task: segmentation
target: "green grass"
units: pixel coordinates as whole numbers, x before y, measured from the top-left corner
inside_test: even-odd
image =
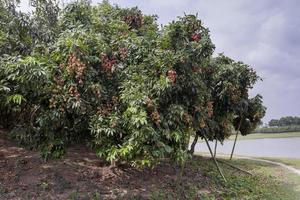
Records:
[[[227,183],[224,182],[220,176],[213,162],[205,158],[203,159],[194,160],[187,165],[191,168],[197,169],[200,173],[206,177],[203,181],[186,184],[182,186],[182,190],[179,190],[176,196],[170,194],[163,191],[158,191],[152,194],[152,199],[229,199],[250,199],[257,200],[255,199],[275,200],[280,199],[289,200],[300,199],[300,177],[282,168],[272,164],[244,159],[233,159],[230,163],[238,167],[250,172],[255,175],[252,176],[238,170],[230,167],[220,162],[220,165],[227,179]],[[219,159],[225,162],[229,162],[228,159]]]
[[[275,157],[277,158],[269,157],[252,157],[255,158],[266,160],[282,163],[295,168],[298,169],[300,169],[300,158],[281,158]],[[218,152],[217,157],[219,156],[223,158],[228,160],[230,156],[230,154],[225,154],[219,153]],[[202,153],[197,152],[196,155],[202,155],[208,157],[211,155],[207,152],[200,152]],[[232,156],[235,157],[235,156],[236,155]]]
[[[262,159],[273,161],[282,163],[293,167],[297,169],[300,169],[300,159],[284,158],[276,158],[266,157],[262,157]]]
[[[274,138],[283,138],[296,137],[300,137],[300,132],[289,132],[287,133],[254,133],[244,136],[239,135],[238,138],[238,140],[242,140],[255,139]],[[233,135],[229,137],[229,140],[234,140],[235,136],[236,135]]]
[[[266,177],[270,177],[274,180],[280,183],[286,185],[282,185],[282,187],[287,189],[288,190],[294,195],[294,199],[300,199],[300,176],[286,169],[276,165],[268,163],[261,162],[259,161],[255,161],[244,159],[234,159],[233,162],[243,168],[249,169],[251,171],[257,174],[260,174]],[[295,159],[285,159],[290,161],[288,162],[291,163],[295,163],[299,164],[299,160]],[[281,162],[283,160],[279,159],[273,159],[273,161]],[[281,198],[284,199],[286,198]]]

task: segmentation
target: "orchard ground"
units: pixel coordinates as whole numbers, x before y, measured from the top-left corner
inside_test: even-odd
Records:
[[[152,169],[135,169],[125,165],[114,168],[111,168],[108,164],[97,157],[94,152],[83,146],[70,147],[63,159],[43,161],[37,152],[28,150],[21,148],[13,142],[1,137],[0,142],[0,199],[201,199],[295,199],[300,198],[300,177],[293,174],[278,166],[267,163],[241,159],[235,159],[230,163],[253,174],[253,176],[233,168],[220,162],[220,164],[228,181],[227,184],[222,180],[209,157],[195,156],[192,160],[187,163],[180,187],[176,186],[176,179],[179,168],[167,160],[163,160],[159,165]],[[228,162],[228,160],[223,159],[223,161]],[[290,161],[285,162],[295,163]],[[299,161],[296,162],[298,166]]]

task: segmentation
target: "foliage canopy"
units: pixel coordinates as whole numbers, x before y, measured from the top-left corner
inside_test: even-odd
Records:
[[[265,113],[260,94],[250,99],[248,92],[259,79],[254,70],[244,63],[235,61],[223,55],[213,57],[214,45],[210,38],[209,31],[195,15],[185,15],[159,29],[154,16],[145,15],[137,8],[122,8],[110,5],[107,1],[95,6],[84,0],[71,3],[61,9],[56,1],[31,0],[31,4],[35,8],[32,14],[23,13],[16,10],[16,3],[1,1],[0,8],[0,111],[1,121],[5,125],[10,124],[16,130],[14,135],[18,141],[33,148],[39,148],[46,158],[50,156],[59,157],[67,144],[85,141],[95,149],[98,155],[109,161],[125,161],[137,166],[153,165],[161,158],[169,157],[180,163],[186,160],[190,137],[198,134],[202,137],[223,142],[230,134],[233,129],[239,129],[243,135],[253,131]]]

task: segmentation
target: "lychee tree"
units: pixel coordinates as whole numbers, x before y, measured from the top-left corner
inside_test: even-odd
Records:
[[[195,15],[186,15],[158,29],[155,16],[144,15],[138,8],[122,8],[111,5],[106,1],[94,7],[87,1],[78,1],[71,3],[60,9],[55,1],[32,1],[35,8],[33,15],[29,17],[23,32],[18,40],[27,42],[23,49],[17,47],[1,55],[0,78],[5,88],[0,85],[1,109],[8,110],[25,107],[26,112],[17,112],[18,120],[14,122],[26,130],[24,134],[16,139],[26,144],[40,149],[45,159],[51,156],[58,157],[62,155],[67,145],[84,141],[96,151],[99,156],[111,162],[122,161],[137,166],[150,166],[158,162],[163,158],[171,158],[182,165],[188,157],[189,141],[191,137],[204,137],[209,140],[217,140],[223,142],[229,135],[231,126],[236,128],[236,121],[242,117],[240,130],[246,130],[250,123],[251,130],[264,114],[256,114],[261,107],[261,97],[248,100],[248,91],[259,77],[247,66],[223,56],[213,58],[214,45],[210,38],[209,31]],[[19,95],[25,99],[7,107],[4,98],[8,91],[12,95]],[[247,101],[248,109],[241,115],[243,101]],[[48,6],[55,8],[55,12],[47,12]],[[1,32],[8,33],[8,30],[3,28]],[[28,113],[29,117],[21,114]]]
[[[92,122],[92,133],[96,134],[96,138],[99,154],[107,156],[108,159],[120,159],[133,160],[133,164],[150,164],[160,158],[171,157],[180,162],[185,161],[190,136],[199,125],[199,121],[205,110],[199,111],[196,107],[205,107],[206,93],[207,89],[203,81],[203,76],[201,72],[201,65],[206,63],[211,55],[214,47],[209,38],[208,32],[194,16],[185,16],[165,27],[162,33],[158,32],[150,35],[140,36],[134,41],[131,40],[126,49],[128,53],[127,62],[123,63],[123,71],[126,75],[121,83],[120,97],[124,110],[117,109],[119,119],[123,123],[118,123],[121,127],[116,126],[116,130],[109,130],[113,133],[103,129],[102,121],[103,117],[101,113],[96,115]],[[101,142],[108,143],[99,139],[104,137],[115,144],[106,146]],[[193,33],[199,34],[199,39],[193,39]],[[111,125],[107,123],[107,129],[111,129]],[[117,133],[119,144],[115,139]]]
[[[262,98],[259,94],[253,98],[249,97],[249,90],[253,87],[256,82],[261,80],[254,70],[247,65],[241,62],[237,62],[221,54],[220,55],[212,59],[210,65],[212,70],[207,70],[208,75],[206,81],[206,85],[213,88],[210,102],[211,112],[210,116],[206,119],[202,130],[195,136],[194,141],[191,146],[191,152],[192,154],[199,135],[203,137],[203,133],[208,132],[208,140],[215,140],[217,145],[217,141],[222,142],[232,134],[235,129],[237,135],[240,131],[244,135],[251,133],[263,117],[264,117],[266,108],[262,104]],[[234,147],[236,142],[235,138]],[[216,151],[216,145],[215,147],[215,153]]]

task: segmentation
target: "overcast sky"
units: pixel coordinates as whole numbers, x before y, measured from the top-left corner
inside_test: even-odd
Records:
[[[216,47],[215,53],[222,53],[236,60],[242,61],[254,68],[263,79],[263,82],[257,84],[255,88],[251,91],[252,95],[259,93],[263,95],[264,103],[267,108],[267,113],[264,122],[268,121],[272,118],[278,118],[289,115],[296,116],[300,116],[300,10],[300,0],[261,0],[259,1],[247,0],[148,0],[110,0],[111,3],[120,5],[122,7],[130,7],[137,6],[146,14],[157,14],[159,24],[165,24],[184,14],[198,14],[204,25],[210,29],[212,39]],[[28,10],[28,5],[27,0],[22,0],[21,9]],[[93,3],[101,2],[101,0],[92,0]]]

